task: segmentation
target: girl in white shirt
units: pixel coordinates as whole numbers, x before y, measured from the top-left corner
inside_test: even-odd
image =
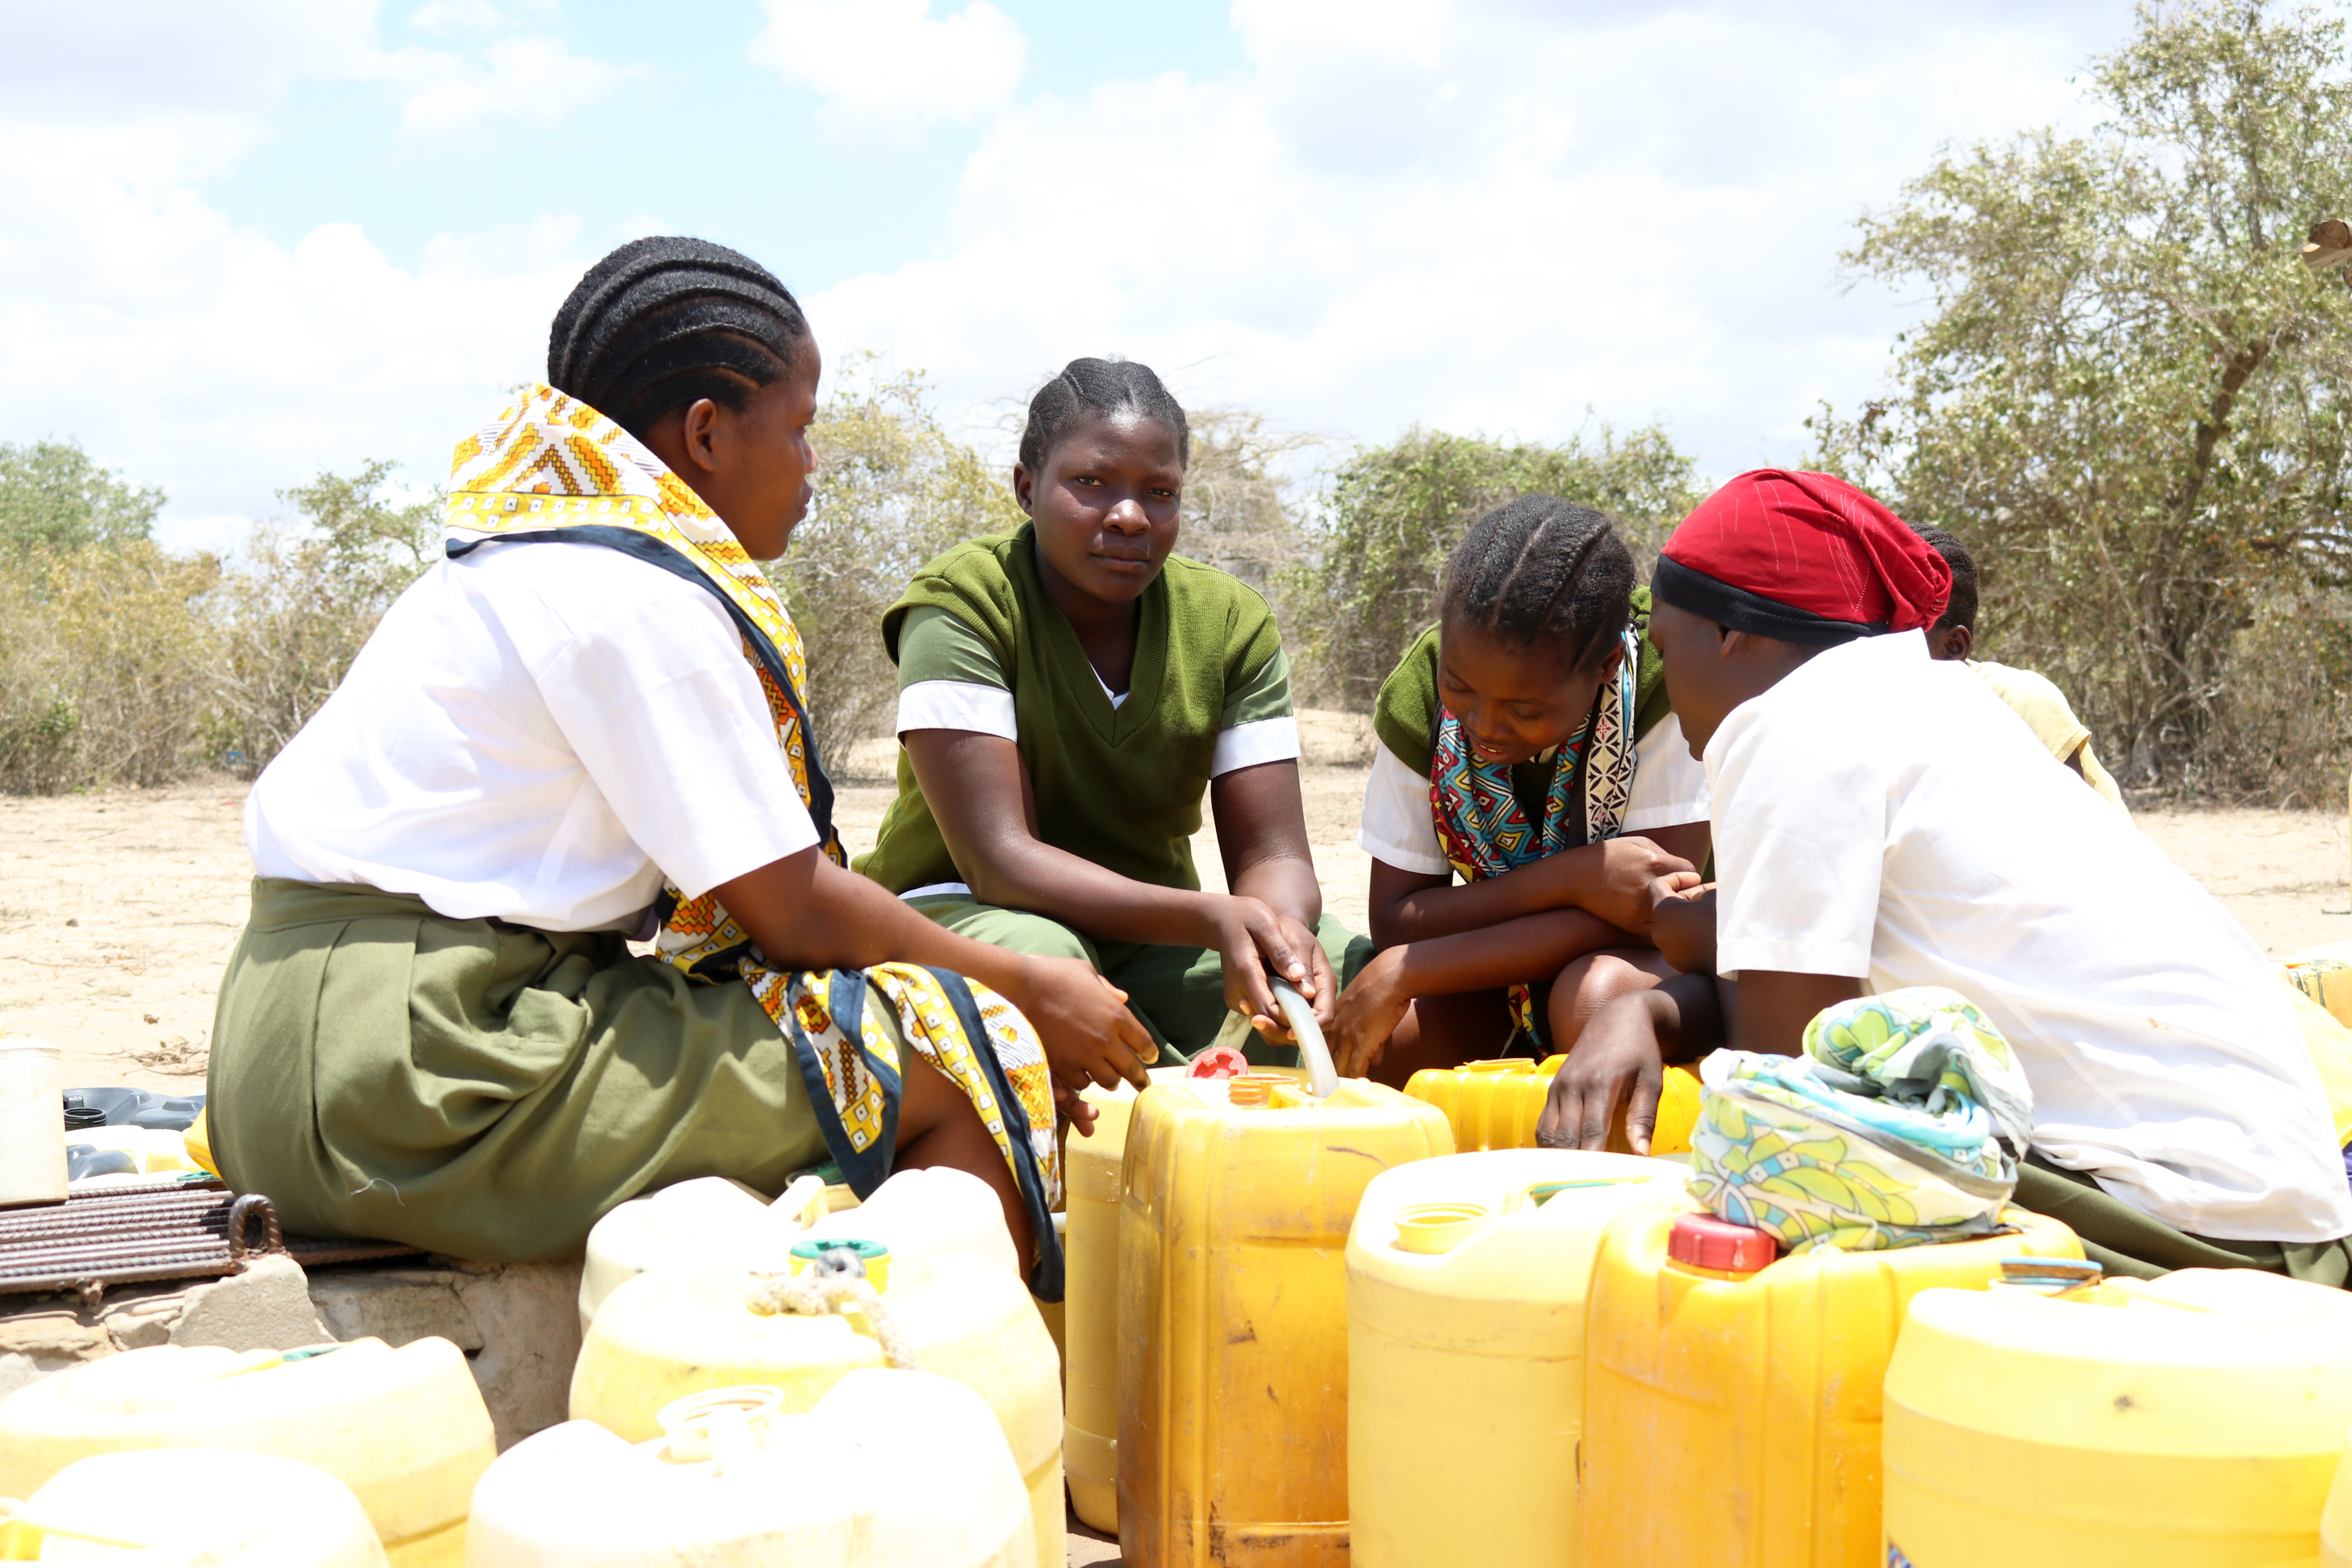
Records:
[[[662,237],[625,245],[587,273],[554,321],[544,384],[457,447],[443,561],[397,600],[333,696],[255,784],[246,823],[257,872],[251,921],[223,980],[208,1086],[212,1146],[231,1183],[271,1196],[289,1226],[312,1235],[380,1237],[476,1258],[520,1258],[575,1252],[596,1216],[637,1191],[698,1175],[723,1174],[767,1190],[829,1159],[862,1194],[898,1165],[956,1165],[992,1183],[1038,1293],[1058,1300],[1061,1268],[1049,1216],[1059,1189],[1055,1107],[1086,1082],[1139,1081],[1148,1043],[1110,989],[1081,963],[1015,955],[950,934],[840,864],[828,787],[806,726],[800,636],[755,563],[778,556],[807,508],[820,355],[792,294],[749,258],[700,241]]]
[[[1371,857],[1370,919],[1379,953],[1344,992],[1338,1026],[1340,1068],[1402,1085],[1414,1070],[1499,1055],[1515,1030],[1543,1051],[1567,1049],[1594,1006],[1672,973],[1649,944],[1648,882],[1707,859],[1705,772],[1689,758],[1646,635],[1650,596],[1635,587],[1631,556],[1604,513],[1548,496],[1517,500],[1480,518],[1448,561],[1442,622],[1417,640],[1382,687],[1374,710],[1378,749],[1359,840]]]
[[[1745,1050],[1796,1055],[1806,1023],[1832,1004],[1925,984],[1958,992],[2002,1031],[2025,1072],[2034,1106],[2014,1201],[2067,1222],[2110,1270],[2143,1275],[2179,1267],[2258,1266],[2342,1286],[2352,1274],[2352,1204],[2326,1101],[2282,988],[2252,939],[2122,816],[2058,766],[1996,695],[1963,666],[1931,659],[1924,631],[1943,611],[1950,574],[1930,545],[1874,500],[1828,476],[1766,470],[1738,478],[1688,517],[1663,549],[1652,627],[1689,742],[1708,770],[1719,879],[1713,910],[1717,979],[1687,974],[1598,1012],[1556,1082],[1538,1134],[1549,1143],[1599,1147],[1615,1105],[1629,1103],[1628,1128],[1650,1125],[1661,1062],[1686,1060],[1727,1039]]]

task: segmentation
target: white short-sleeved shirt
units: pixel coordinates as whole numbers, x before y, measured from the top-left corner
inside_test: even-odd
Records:
[[[1012,680],[984,640],[956,616],[935,605],[917,605],[908,612],[899,635],[898,667],[901,684],[895,729],[899,734],[929,728],[988,733],[1018,743],[1020,733]],[[1267,763],[1296,760],[1300,754],[1298,732],[1291,707],[1286,656],[1278,648],[1240,689],[1230,693],[1220,720],[1209,768],[1210,778]],[[1116,711],[1131,693],[1113,691],[1091,667],[1089,672]],[[923,896],[928,888],[904,896]]]
[[[1856,977],[1875,992],[1918,984],[1944,985],[1972,1000],[2015,1047],[2035,1097],[2033,1145],[2053,1163],[2091,1173],[2114,1196],[2183,1231],[2222,1239],[2326,1242],[2352,1234],[2352,1199],[2322,1090],[2281,986],[2258,947],[2214,900],[2061,763],[1966,665],[1933,661],[1919,633],[1866,638],[1822,653],[1730,714],[1707,745],[1718,878],[1717,956],[1724,975],[1752,969]]]
[[[627,930],[636,925],[667,876],[689,897],[815,844],[817,836],[778,744],[773,721],[736,627],[711,592],[658,567],[598,545],[500,541],[433,567],[392,605],[335,692],[258,778],[247,802],[246,838],[258,875],[318,882],[357,883],[415,897],[450,919],[496,918],[550,931]]]
[[[1436,829],[1430,796],[1430,779],[1395,756],[1385,744],[1377,746],[1363,810],[1358,843],[1367,853],[1400,870],[1441,877],[1450,870]],[[1636,742],[1627,811],[1621,831],[1630,834],[1654,828],[1706,821],[1710,812],[1706,766],[1691,755],[1678,719],[1669,713]]]

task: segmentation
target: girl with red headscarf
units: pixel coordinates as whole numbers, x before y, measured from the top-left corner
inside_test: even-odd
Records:
[[[1611,1003],[1593,1016],[1554,1086],[1538,1137],[1556,1145],[1601,1147],[1616,1105],[1629,1100],[1628,1130],[1651,1123],[1662,1062],[1688,1060],[1718,1044],[1793,1056],[1817,1014],[1859,995],[1929,985],[1958,992],[2007,1037],[2033,1094],[2030,1148],[2022,1150],[2015,1202],[2065,1220],[2110,1271],[2147,1275],[2181,1267],[2259,1267],[2342,1286],[2352,1274],[2352,1203],[2325,1097],[2282,988],[2261,951],[2208,893],[2048,754],[1996,695],[1962,666],[1931,658],[1926,637],[1949,594],[1949,567],[1926,540],[1871,496],[1826,475],[1761,469],[1732,480],[1689,516],[1663,548],[1650,631],[1691,752],[1706,764],[1718,880],[1712,895],[1714,977],[1686,974]],[[1660,889],[1659,944],[1673,958],[1710,912],[1685,876]]]

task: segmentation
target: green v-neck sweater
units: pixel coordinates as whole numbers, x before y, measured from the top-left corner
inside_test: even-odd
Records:
[[[1141,882],[1200,889],[1192,850],[1218,731],[1230,704],[1283,650],[1274,615],[1254,588],[1215,567],[1172,554],[1144,593],[1126,700],[1113,709],[1069,622],[1038,579],[1034,526],[965,542],[925,566],[882,618],[882,640],[895,661],[907,611],[930,604],[971,627],[1011,679],[1021,759],[1028,769],[1041,840]],[[882,818],[882,834],[856,867],[896,894],[939,881],[964,881],[903,749],[898,754],[898,795]]]
[[[954,616],[984,641],[1010,679],[1019,736],[1017,746],[1030,778],[1040,840],[1139,881],[1191,890],[1201,886],[1191,853],[1218,734],[1231,701],[1281,656],[1279,637],[1266,601],[1238,578],[1175,554],[1141,595],[1137,647],[1128,698],[1115,710],[1065,615],[1050,601],[1036,570],[1033,525],[1010,534],[966,541],[926,564],[883,619],[883,637],[895,663],[906,615],[919,606],[935,606]],[[894,891],[970,879],[956,868],[903,748],[898,768],[898,795],[884,816],[876,847],[856,868]]]

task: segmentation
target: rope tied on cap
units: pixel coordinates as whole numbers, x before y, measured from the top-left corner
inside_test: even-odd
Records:
[[[745,1300],[746,1308],[758,1316],[863,1315],[887,1366],[899,1370],[920,1370],[911,1342],[895,1321],[865,1274],[864,1264],[855,1252],[845,1247],[826,1249],[805,1273],[761,1275]]]

